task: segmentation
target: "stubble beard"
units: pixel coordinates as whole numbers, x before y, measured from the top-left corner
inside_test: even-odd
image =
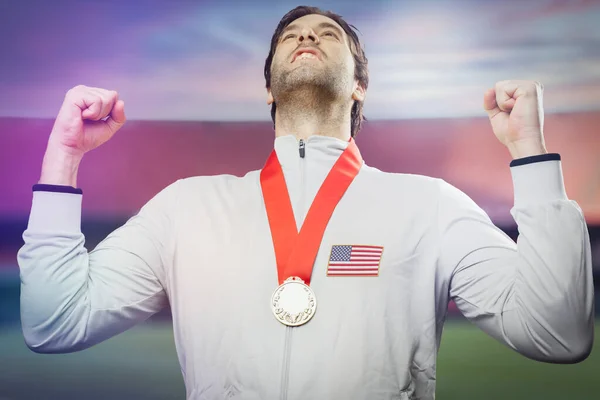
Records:
[[[271,90],[278,108],[303,108],[307,111],[313,107],[328,108],[327,106],[344,98],[348,90],[349,82],[342,69],[339,65],[316,68],[310,65],[304,65],[289,71],[280,71],[279,67],[275,65],[272,71]]]

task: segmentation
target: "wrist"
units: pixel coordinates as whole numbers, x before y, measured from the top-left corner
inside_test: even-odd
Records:
[[[522,140],[513,142],[506,145],[513,159],[513,160],[528,157],[545,154],[548,154],[544,141],[543,140]]]
[[[55,145],[49,142],[43,161],[41,175],[38,183],[43,184],[69,186],[76,187],[77,183],[77,175],[79,166],[83,157],[83,153],[74,152]]]

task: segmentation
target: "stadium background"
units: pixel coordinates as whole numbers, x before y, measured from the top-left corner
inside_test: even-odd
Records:
[[[273,133],[265,100],[262,67],[272,32],[280,17],[297,3],[261,0],[256,2],[64,1],[57,3],[0,1],[0,225],[0,399],[183,399],[184,389],[175,351],[168,309],[128,332],[84,352],[62,355],[37,355],[25,348],[19,328],[19,278],[16,257],[31,203],[31,185],[37,181],[48,135],[66,89],[79,84],[120,90],[130,122],[109,142],[86,157],[80,169],[79,185],[84,191],[83,229],[88,250],[138,210],[151,196],[176,179],[197,175],[228,173],[238,175],[261,167],[272,147]],[[360,29],[370,63],[371,80],[364,112],[370,119],[356,140],[368,164],[386,171],[428,175],[443,178],[468,194],[514,239],[518,232],[510,214],[512,195],[508,151],[495,139],[481,106],[482,92],[496,81],[509,78],[535,79],[545,83],[546,137],[548,150],[561,153],[568,196],[583,208],[592,241],[595,278],[600,274],[600,51],[600,1],[447,1],[317,1],[312,4],[336,11]],[[521,357],[480,332],[451,308],[438,361],[438,399],[600,399],[600,351],[595,349],[587,360],[577,365],[544,365]]]

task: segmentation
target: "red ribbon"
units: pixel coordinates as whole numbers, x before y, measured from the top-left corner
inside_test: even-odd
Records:
[[[260,181],[273,241],[276,258],[279,284],[283,283],[287,278],[294,276],[303,280],[305,284],[309,286],[314,262],[320,246],[324,232],[336,206],[359,171],[363,161],[358,148],[351,137],[347,147],[332,168],[321,186],[309,210],[299,233],[298,232],[283,172],[275,151],[272,151],[260,175]]]

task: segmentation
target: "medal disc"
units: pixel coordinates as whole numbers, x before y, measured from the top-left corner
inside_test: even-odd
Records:
[[[299,278],[292,277],[285,280],[274,292],[271,299],[271,306],[276,319],[285,325],[290,326],[299,326],[304,324],[312,318],[316,310],[316,299],[313,290]]]

